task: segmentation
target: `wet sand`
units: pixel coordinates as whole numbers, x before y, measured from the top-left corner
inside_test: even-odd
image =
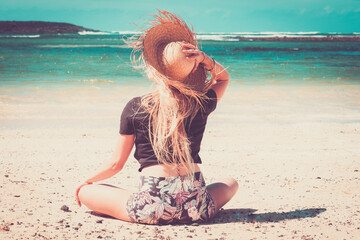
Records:
[[[111,155],[118,133],[120,113],[127,101],[148,91],[147,87],[135,87],[113,86],[97,87],[90,85],[80,87],[50,88],[46,90],[34,87],[16,88],[0,88],[0,239],[227,239],[356,239],[360,233],[360,85],[249,85],[231,84],[227,94],[210,117],[202,145],[201,156],[203,160],[201,167],[208,184],[231,175],[237,179],[240,187],[237,194],[211,222],[205,224],[158,226],[151,226],[128,223],[94,214],[84,206],[79,209],[74,198],[75,189]],[[138,164],[132,154],[122,172],[104,182],[121,187],[135,190],[138,183]]]

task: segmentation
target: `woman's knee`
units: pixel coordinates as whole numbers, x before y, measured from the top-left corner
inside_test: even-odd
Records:
[[[86,185],[82,187],[79,191],[78,195],[81,202],[85,202],[90,196],[91,199],[91,194],[93,191],[93,185],[91,184],[87,185]]]
[[[230,193],[231,191],[232,196],[235,195],[235,194],[237,191],[239,187],[239,185],[237,181],[233,178],[230,177],[226,179],[222,182],[225,183],[229,188]]]
[[[236,180],[233,178],[227,178],[219,182],[211,184],[207,187],[208,192],[209,192],[213,199],[217,210],[231,200],[231,199],[236,193],[238,188],[238,184]]]

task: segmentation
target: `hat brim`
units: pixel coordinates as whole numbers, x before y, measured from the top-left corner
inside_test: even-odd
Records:
[[[165,48],[169,43],[174,42],[181,42],[183,41],[197,46],[193,33],[186,27],[172,23],[173,22],[170,22],[157,25],[148,30],[145,36],[143,43],[143,52],[144,60],[154,68],[161,74],[166,75],[166,68],[163,62],[163,52]],[[182,80],[183,83],[188,85],[191,88],[201,91],[201,85],[198,84],[206,80],[206,72],[203,66],[199,64],[199,66],[195,72],[189,74],[186,78]]]
[[[196,39],[196,35],[193,32],[181,18],[175,14],[169,12],[158,10],[159,15],[154,15],[155,19],[150,21],[151,27],[145,30],[139,28],[145,32],[132,44],[133,51],[132,58],[133,64],[140,63],[140,66],[145,67],[149,77],[156,82],[160,83],[163,82],[167,85],[176,87],[181,85],[180,89],[189,89],[189,93],[194,90],[200,94],[204,94],[212,83],[207,78],[207,72],[203,65],[199,64],[196,70],[188,75],[185,79],[174,79],[166,74],[166,68],[163,59],[163,51],[168,44],[172,42],[186,42],[192,44],[198,48],[198,44]]]

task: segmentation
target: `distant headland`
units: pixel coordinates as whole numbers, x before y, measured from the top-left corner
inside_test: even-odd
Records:
[[[40,34],[73,33],[77,33],[82,31],[86,31],[97,32],[97,30],[90,29],[75,25],[67,23],[52,22],[36,21],[0,21],[0,34]]]

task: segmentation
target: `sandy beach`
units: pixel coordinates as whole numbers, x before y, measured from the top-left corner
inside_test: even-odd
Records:
[[[205,224],[158,226],[152,226],[129,223],[94,214],[84,206],[79,209],[74,198],[75,189],[105,161],[110,157],[118,135],[120,114],[127,101],[133,97],[147,92],[149,88],[142,86],[127,87],[118,85],[97,87],[87,83],[83,86],[38,88],[34,87],[0,87],[0,239],[359,239],[360,233],[360,86],[343,84],[263,85],[244,85],[232,83],[224,99],[219,103],[216,111],[210,116],[202,145],[201,156],[203,160],[201,167],[208,184],[229,176],[236,178],[240,186],[237,194],[211,222]],[[104,183],[135,190],[138,184],[138,164],[132,154],[122,172]]]

